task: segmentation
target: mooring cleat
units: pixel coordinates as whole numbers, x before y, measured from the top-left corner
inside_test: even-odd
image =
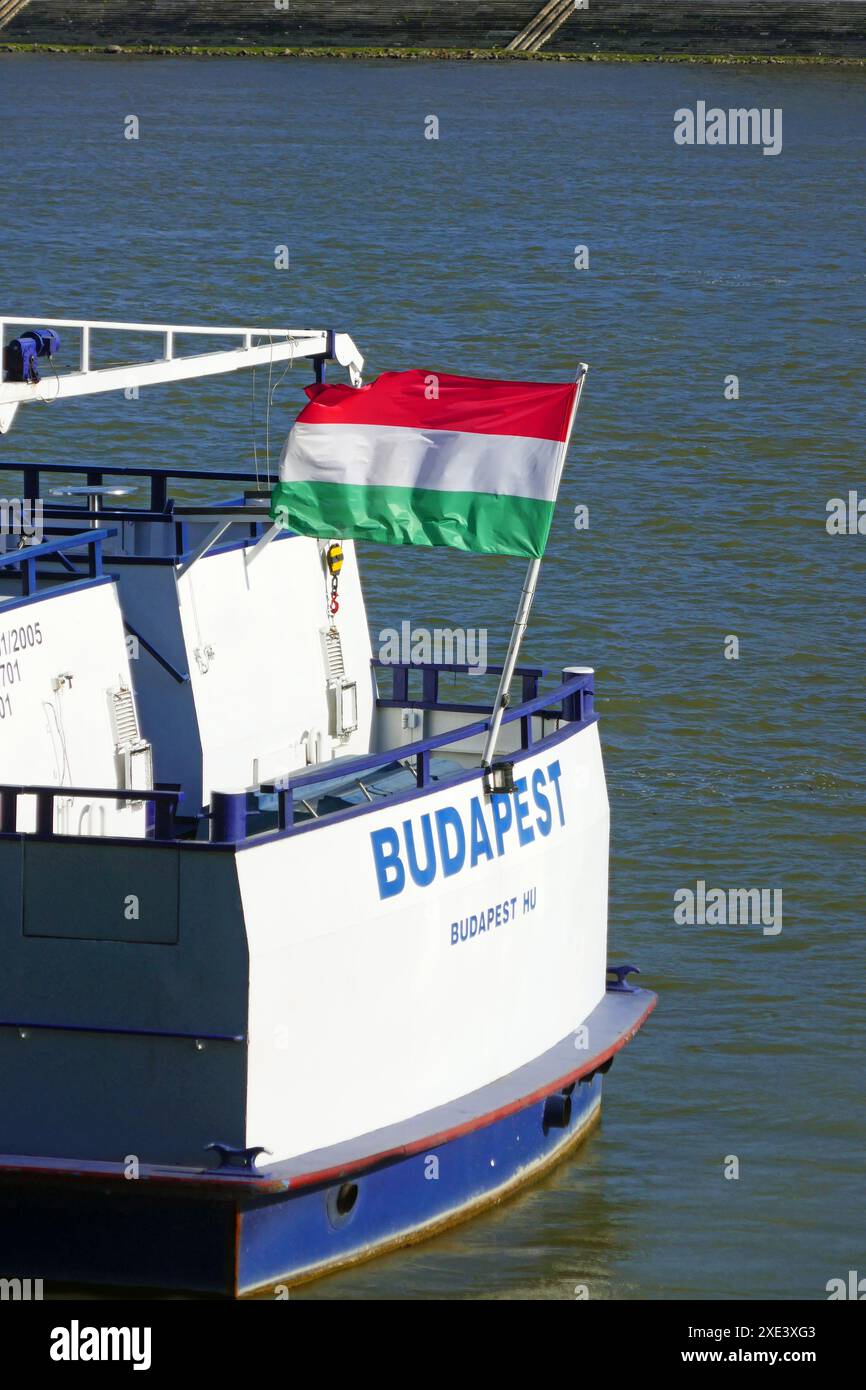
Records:
[[[255,1146],[247,1148],[238,1148],[219,1142],[212,1142],[205,1146],[206,1150],[213,1150],[219,1155],[219,1168],[234,1168],[252,1171],[255,1167],[256,1160],[261,1153],[270,1154],[271,1151],[261,1146]]]
[[[614,980],[608,978],[606,984],[607,991],[636,992],[637,986],[631,986],[627,981],[627,976],[632,973],[641,974],[640,968],[630,964],[607,967],[607,977],[616,976]]]

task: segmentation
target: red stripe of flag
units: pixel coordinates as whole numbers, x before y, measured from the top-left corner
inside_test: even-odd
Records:
[[[298,417],[298,423],[318,425],[331,424],[393,426],[416,429],[431,429],[565,441],[576,388],[574,382],[563,384],[505,381],[452,375],[420,370],[382,373],[375,381],[358,389],[343,385],[316,384],[305,388],[310,401]],[[434,387],[437,394],[430,400]]]

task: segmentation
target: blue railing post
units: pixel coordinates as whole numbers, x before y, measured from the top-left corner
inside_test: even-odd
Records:
[[[154,472],[151,476],[151,499],[150,504],[152,512],[162,512],[166,510],[167,502],[167,475]]]
[[[103,572],[102,559],[102,540],[98,539],[89,548],[89,574],[91,579],[96,578],[101,576]]]
[[[16,788],[6,788],[0,790],[0,833],[15,833],[17,829],[17,806],[18,792]]]
[[[25,500],[33,503],[37,501],[39,497],[40,479],[40,472],[38,468],[30,467],[24,467],[24,488]]]
[[[293,787],[290,781],[286,786],[278,789],[278,826],[279,830],[291,829],[294,823],[294,808]]]
[[[402,703],[408,701],[409,695],[409,667],[401,665],[393,667],[392,682],[392,699]]]
[[[426,787],[430,781],[430,749],[422,749],[418,754],[416,760],[416,784],[418,788]]]
[[[158,798],[154,804],[154,840],[174,840],[176,836],[175,819],[181,789],[180,784],[170,783],[156,783],[154,790],[172,792],[175,796],[166,798]]]
[[[434,704],[438,701],[438,683],[439,671],[437,667],[433,666],[426,666],[422,668],[422,700],[429,703]]]
[[[581,721],[590,717],[594,711],[594,668],[582,666],[563,668],[562,677],[563,685],[580,675],[587,678],[585,686],[562,699],[562,717],[569,721]]]
[[[41,790],[37,793],[36,802],[36,834],[45,837],[52,837],[54,832],[54,791]]]
[[[223,792],[213,791],[211,797],[211,812],[210,841],[237,843],[246,839],[247,821],[246,792]]]

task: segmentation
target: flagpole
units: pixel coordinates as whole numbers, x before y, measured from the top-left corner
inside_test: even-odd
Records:
[[[498,736],[505,710],[509,701],[509,690],[516,666],[522,640],[528,625],[529,617],[537,586],[542,556],[531,559],[528,567],[494,704],[490,726],[482,755],[482,766],[488,768],[492,766]],[[565,438],[562,445],[556,480],[556,495],[558,490],[573,427],[584,378],[588,370],[587,364],[580,363],[575,378],[577,389]]]

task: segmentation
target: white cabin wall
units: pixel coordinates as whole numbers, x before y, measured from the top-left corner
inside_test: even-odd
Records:
[[[597,726],[593,725],[515,765],[520,778],[559,759],[565,823],[522,846],[514,833],[503,837],[503,856],[469,866],[420,888],[409,879],[400,895],[379,898],[370,833],[411,819],[417,829],[421,815],[450,805],[468,822],[470,799],[480,793],[480,778],[237,853],[250,956],[249,1055],[247,1143],[268,1146],[276,1159],[297,1155],[395,1122],[472,1091],[537,1056],[579,1026],[605,993],[609,812]],[[450,923],[534,889],[537,908],[516,920],[454,946]],[[483,806],[488,827],[492,816],[489,799]]]
[[[5,715],[0,720],[0,782],[103,788],[121,786],[110,707],[110,692],[120,686],[132,686],[125,636],[115,583],[109,580],[61,592],[50,590],[24,604],[0,603],[0,691]],[[55,798],[55,829],[60,833],[135,836],[144,834],[145,818],[141,804],[119,807],[116,801]],[[21,797],[19,801],[19,829],[28,830],[35,826],[35,800]]]
[[[203,800],[208,801],[212,790],[235,791],[306,766],[311,738],[320,735],[321,759],[369,751],[374,709],[369,633],[353,547],[347,543],[340,581],[340,609],[336,621],[342,639],[346,676],[358,684],[359,727],[345,742],[330,737],[325,660],[321,632],[331,621],[327,613],[328,579],[317,540],[281,536],[250,560],[250,551],[239,547],[205,555],[177,580],[180,612],[203,755]]]
[[[374,743],[376,751],[404,748],[408,745],[458,729],[485,716],[469,716],[465,712],[439,709],[424,709],[407,707],[386,707],[377,709]],[[443,745],[436,750],[436,755],[453,759],[466,759],[468,765],[477,766],[486,743],[486,733],[480,733],[461,740],[453,745]],[[497,757],[509,756],[521,750],[521,721],[513,720],[501,725],[495,751]],[[533,739],[538,740],[551,731],[551,725],[533,717]],[[390,698],[389,676],[386,671],[382,687],[384,698]]]

